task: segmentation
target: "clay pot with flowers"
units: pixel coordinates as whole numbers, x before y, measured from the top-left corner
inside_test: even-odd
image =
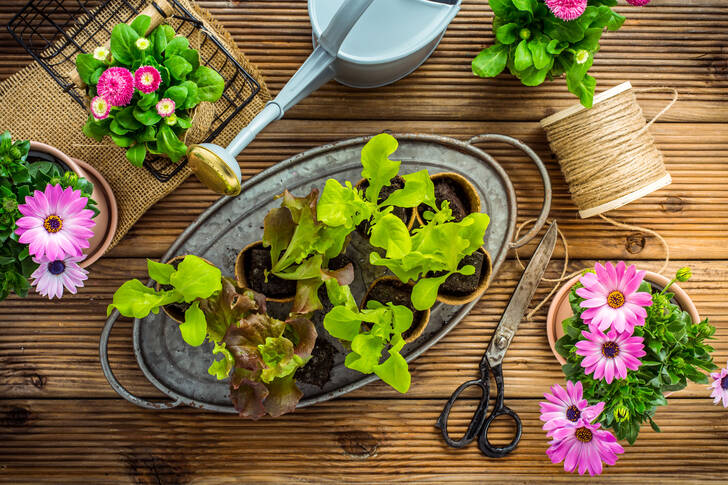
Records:
[[[709,379],[705,372],[716,369],[711,353],[713,349],[708,343],[716,329],[705,320],[694,320],[684,299],[682,306],[675,296],[681,290],[673,283],[687,281],[691,275],[689,267],[680,269],[672,279],[659,286],[645,280],[646,272],[621,262],[616,265],[596,263],[594,270],[585,272],[568,289],[568,304],[573,314],[562,321],[563,335],[553,346],[565,363],[562,368],[567,380],[566,390],[557,384],[545,395],[547,401],[541,403],[541,418],[548,436],[553,439],[547,453],[554,463],[564,461],[566,471],[588,472],[592,475],[602,473],[602,463],[613,465],[624,450],[615,440],[619,439],[634,443],[643,424],[648,423],[656,432],[660,430],[654,419],[659,407],[665,405],[670,394],[687,386],[688,381],[707,384]],[[712,374],[715,381],[720,374]]]
[[[113,28],[109,49],[101,45],[91,53],[77,55],[76,66],[79,78],[86,85],[90,114],[83,130],[86,135],[99,141],[108,135],[115,144],[126,149],[126,157],[134,166],[141,166],[148,154],[165,156],[177,163],[187,154],[186,132],[193,127],[195,110],[201,107],[201,103],[213,103],[221,97],[225,84],[219,73],[201,64],[198,51],[189,47],[188,38],[176,35],[174,29],[165,23],[151,30],[151,17],[140,14],[131,24],[118,24]]]

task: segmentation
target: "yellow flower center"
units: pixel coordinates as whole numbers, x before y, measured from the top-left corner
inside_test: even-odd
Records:
[[[607,297],[607,304],[612,308],[617,309],[623,306],[625,302],[624,294],[617,290],[613,290]]]
[[[63,223],[61,218],[55,215],[49,215],[44,221],[43,228],[49,233],[56,233],[60,231],[63,227]]]
[[[575,435],[578,440],[584,443],[588,443],[592,440],[593,436],[593,435],[592,431],[585,427],[580,427],[575,431]]]
[[[146,74],[143,74],[141,79],[142,83],[146,85],[150,85],[152,84],[154,79],[152,74],[148,73],[144,73]]]

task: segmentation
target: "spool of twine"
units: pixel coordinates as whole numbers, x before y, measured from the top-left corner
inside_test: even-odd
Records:
[[[595,96],[593,108],[587,109],[579,105],[573,106],[542,120],[540,125],[545,129],[552,152],[556,155],[574,203],[577,207],[582,218],[597,216],[615,227],[647,233],[657,238],[665,250],[665,259],[658,273],[663,272],[669,263],[669,246],[661,235],[651,229],[619,222],[603,214],[608,211],[621,207],[671,183],[671,177],[665,167],[662,153],[655,146],[654,139],[647,129],[676,103],[679,95],[674,88],[658,87],[634,90],[628,81]],[[635,96],[636,92],[671,92],[673,96],[670,102],[647,123]],[[568,243],[563,233],[559,232],[565,251],[564,265],[559,278],[542,280],[556,284],[547,296],[526,315],[529,320],[549,299],[558,289],[562,282],[570,279],[590,268],[584,268],[566,275],[568,263]],[[536,221],[532,219],[522,222],[516,233],[516,239],[525,225]],[[523,269],[522,263],[516,250],[516,259]]]

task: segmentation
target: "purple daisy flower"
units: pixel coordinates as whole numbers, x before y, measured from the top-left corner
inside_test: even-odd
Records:
[[[570,381],[567,381],[566,391],[560,385],[556,384],[551,387],[552,394],[546,393],[544,395],[548,402],[540,402],[540,406],[541,414],[540,419],[546,423],[542,426],[548,436],[552,436],[556,429],[574,424],[583,418],[590,423],[600,415],[605,405],[605,402],[600,402],[593,406],[589,406],[587,400],[583,399],[583,387],[581,382],[574,383]]]
[[[84,256],[69,256],[63,259],[49,260],[45,258],[39,259],[33,258],[33,261],[40,266],[33,272],[31,276],[34,280],[31,285],[36,287],[36,291],[43,296],[47,296],[50,299],[62,297],[64,288],[75,295],[77,287],[84,287],[83,281],[87,279],[88,272],[76,263],[84,259]]]
[[[714,404],[718,404],[722,399],[722,405],[728,409],[728,363],[726,368],[724,368],[719,371],[709,374],[714,380],[710,387],[712,392],[710,397],[714,398]]]
[[[175,113],[176,106],[174,100],[167,98],[163,98],[157,103],[156,108],[157,112],[160,116],[165,118],[170,116]]]
[[[61,260],[68,256],[80,257],[83,248],[89,248],[89,239],[94,235],[91,229],[95,224],[92,211],[85,208],[89,199],[81,196],[81,190],[74,191],[71,187],[64,189],[59,185],[48,184],[44,192],[36,190],[33,196],[27,196],[24,203],[17,206],[23,216],[16,221],[16,233],[19,237],[19,243],[29,244],[29,253],[40,259],[44,258],[51,261]]]
[[[586,309],[581,316],[582,320],[593,330],[606,331],[610,326],[618,332],[627,332],[631,334],[635,326],[643,326],[647,315],[645,307],[652,305],[652,297],[649,293],[637,291],[644,280],[645,271],[637,271],[634,265],[627,267],[623,261],[614,266],[608,261],[604,266],[597,262],[595,266],[595,273],[586,273],[579,280],[583,287],[576,290],[577,295],[585,299],[579,306]]]
[[[614,465],[618,459],[617,455],[624,452],[623,447],[617,443],[616,437],[609,431],[600,429],[601,424],[590,424],[586,419],[582,419],[575,425],[554,430],[553,439],[549,444],[546,454],[554,464],[564,461],[564,471],[571,472],[577,470],[582,476],[587,470],[591,476],[601,474],[603,468],[602,463]]]
[[[105,99],[113,106],[125,106],[130,103],[134,93],[134,78],[132,74],[128,69],[121,67],[111,67],[104,71],[100,77],[97,86],[97,94]]]
[[[583,14],[587,5],[587,0],[545,0],[546,5],[557,18],[566,21],[574,20]]]
[[[585,375],[593,374],[593,378],[597,380],[604,378],[608,384],[612,382],[614,378],[623,379],[627,377],[627,369],[637,370],[641,364],[639,358],[645,355],[643,337],[635,337],[628,333],[617,333],[613,328],[606,335],[597,329],[592,332],[583,331],[582,335],[588,340],[583,340],[576,343],[576,354],[584,356],[580,365],[585,368]]]
[[[134,73],[135,86],[138,90],[145,94],[151,93],[157,90],[161,83],[161,77],[159,72],[154,66],[142,66]]]
[[[108,118],[110,111],[110,105],[102,96],[97,96],[92,99],[90,104],[91,110],[93,117],[97,120],[102,120]]]

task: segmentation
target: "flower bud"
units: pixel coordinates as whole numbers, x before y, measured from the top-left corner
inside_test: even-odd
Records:
[[[104,62],[106,61],[109,55],[109,49],[103,46],[98,46],[100,47],[95,48],[93,52],[93,56],[96,60]]]
[[[584,64],[589,58],[589,52],[583,49],[580,50],[575,53],[575,59],[578,64]]]
[[[63,176],[62,180],[61,182],[64,187],[74,187],[77,183],[79,178],[77,174],[71,171],[67,171]]]
[[[626,406],[622,405],[618,405],[613,411],[614,418],[618,422],[623,422],[629,419],[630,415],[629,410]]]
[[[692,274],[690,267],[683,267],[678,270],[676,274],[676,279],[681,282],[685,282],[689,280],[691,278]]]
[[[136,40],[135,44],[137,48],[141,51],[145,51],[150,46],[150,42],[147,38],[141,37]]]
[[[62,178],[57,176],[51,177],[48,183],[53,186],[60,185],[62,180]]]
[[[17,204],[18,205],[16,200],[11,198],[3,198],[0,205],[2,208],[4,212],[10,213],[14,212],[17,208]]]
[[[8,153],[11,158],[11,159],[16,160],[20,159],[22,156],[21,150],[16,146],[12,146],[9,151]]]
[[[169,116],[165,118],[165,122],[170,126],[174,126],[177,122],[177,117],[174,113]]]
[[[520,38],[524,40],[528,40],[531,36],[531,34],[530,30],[526,28],[522,28],[519,33]]]

